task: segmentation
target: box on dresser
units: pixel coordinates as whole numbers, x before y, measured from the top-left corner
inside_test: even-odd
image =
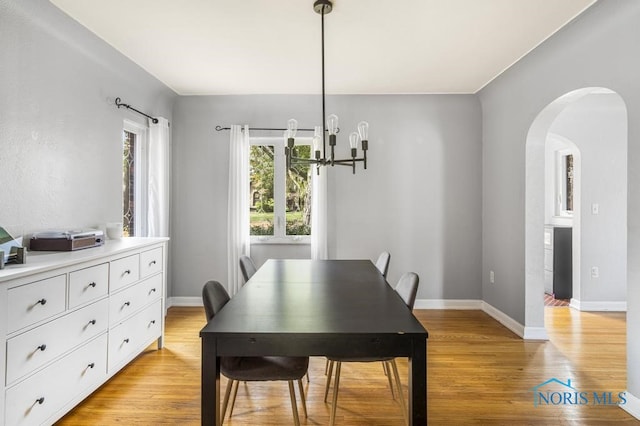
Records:
[[[33,253],[26,264],[9,266],[0,272],[0,312],[7,312],[0,320],[0,425],[27,425],[52,424],[122,368],[155,340],[161,349],[164,329],[167,247],[168,238],[127,238],[84,250],[55,253]]]

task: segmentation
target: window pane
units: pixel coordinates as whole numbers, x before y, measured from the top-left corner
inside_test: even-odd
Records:
[[[308,164],[295,164],[287,171],[286,188],[286,235],[311,235],[310,225],[311,205],[311,174],[312,167]],[[308,159],[310,158],[311,148],[309,145],[299,145],[295,147],[294,157]]]
[[[251,145],[250,151],[250,235],[274,235],[274,146]]]
[[[123,237],[134,236],[135,222],[134,224],[135,210],[135,161],[136,139],[136,134],[124,130],[123,139]]]
[[[574,176],[573,155],[567,155],[565,158],[565,189],[566,195],[565,206],[565,210],[569,211],[573,211],[573,184]]]

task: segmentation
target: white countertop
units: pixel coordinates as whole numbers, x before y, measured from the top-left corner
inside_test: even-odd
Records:
[[[25,264],[7,264],[4,269],[0,270],[0,283],[27,275],[29,275],[67,266],[81,262],[89,261],[117,254],[123,252],[168,241],[167,237],[148,238],[135,237],[131,237],[118,240],[107,240],[103,246],[89,248],[73,251],[56,252],[34,251],[28,251]]]

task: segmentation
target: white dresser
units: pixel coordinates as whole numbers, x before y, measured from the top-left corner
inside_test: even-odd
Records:
[[[118,241],[108,241],[104,246],[72,252],[30,252],[25,265],[8,265],[0,273],[0,380],[3,386],[0,395],[0,426],[52,424],[70,410],[154,342],[161,348],[164,329],[167,250],[167,238],[126,238]]]

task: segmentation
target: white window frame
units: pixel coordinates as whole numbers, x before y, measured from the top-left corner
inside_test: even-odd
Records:
[[[147,217],[148,217],[148,147],[149,143],[148,138],[149,132],[149,128],[140,123],[129,120],[124,120],[123,127],[123,132],[126,131],[136,135],[135,158],[135,170],[134,219],[134,235],[137,237],[143,237],[148,235]]]
[[[269,146],[274,146],[274,235],[254,235],[250,236],[250,240],[251,244],[311,244],[311,235],[286,235],[286,197],[285,193],[286,181],[286,160],[284,152],[285,143],[283,137],[250,137],[250,146],[258,145]],[[306,145],[313,146],[313,138],[309,137],[296,138],[296,146]]]

